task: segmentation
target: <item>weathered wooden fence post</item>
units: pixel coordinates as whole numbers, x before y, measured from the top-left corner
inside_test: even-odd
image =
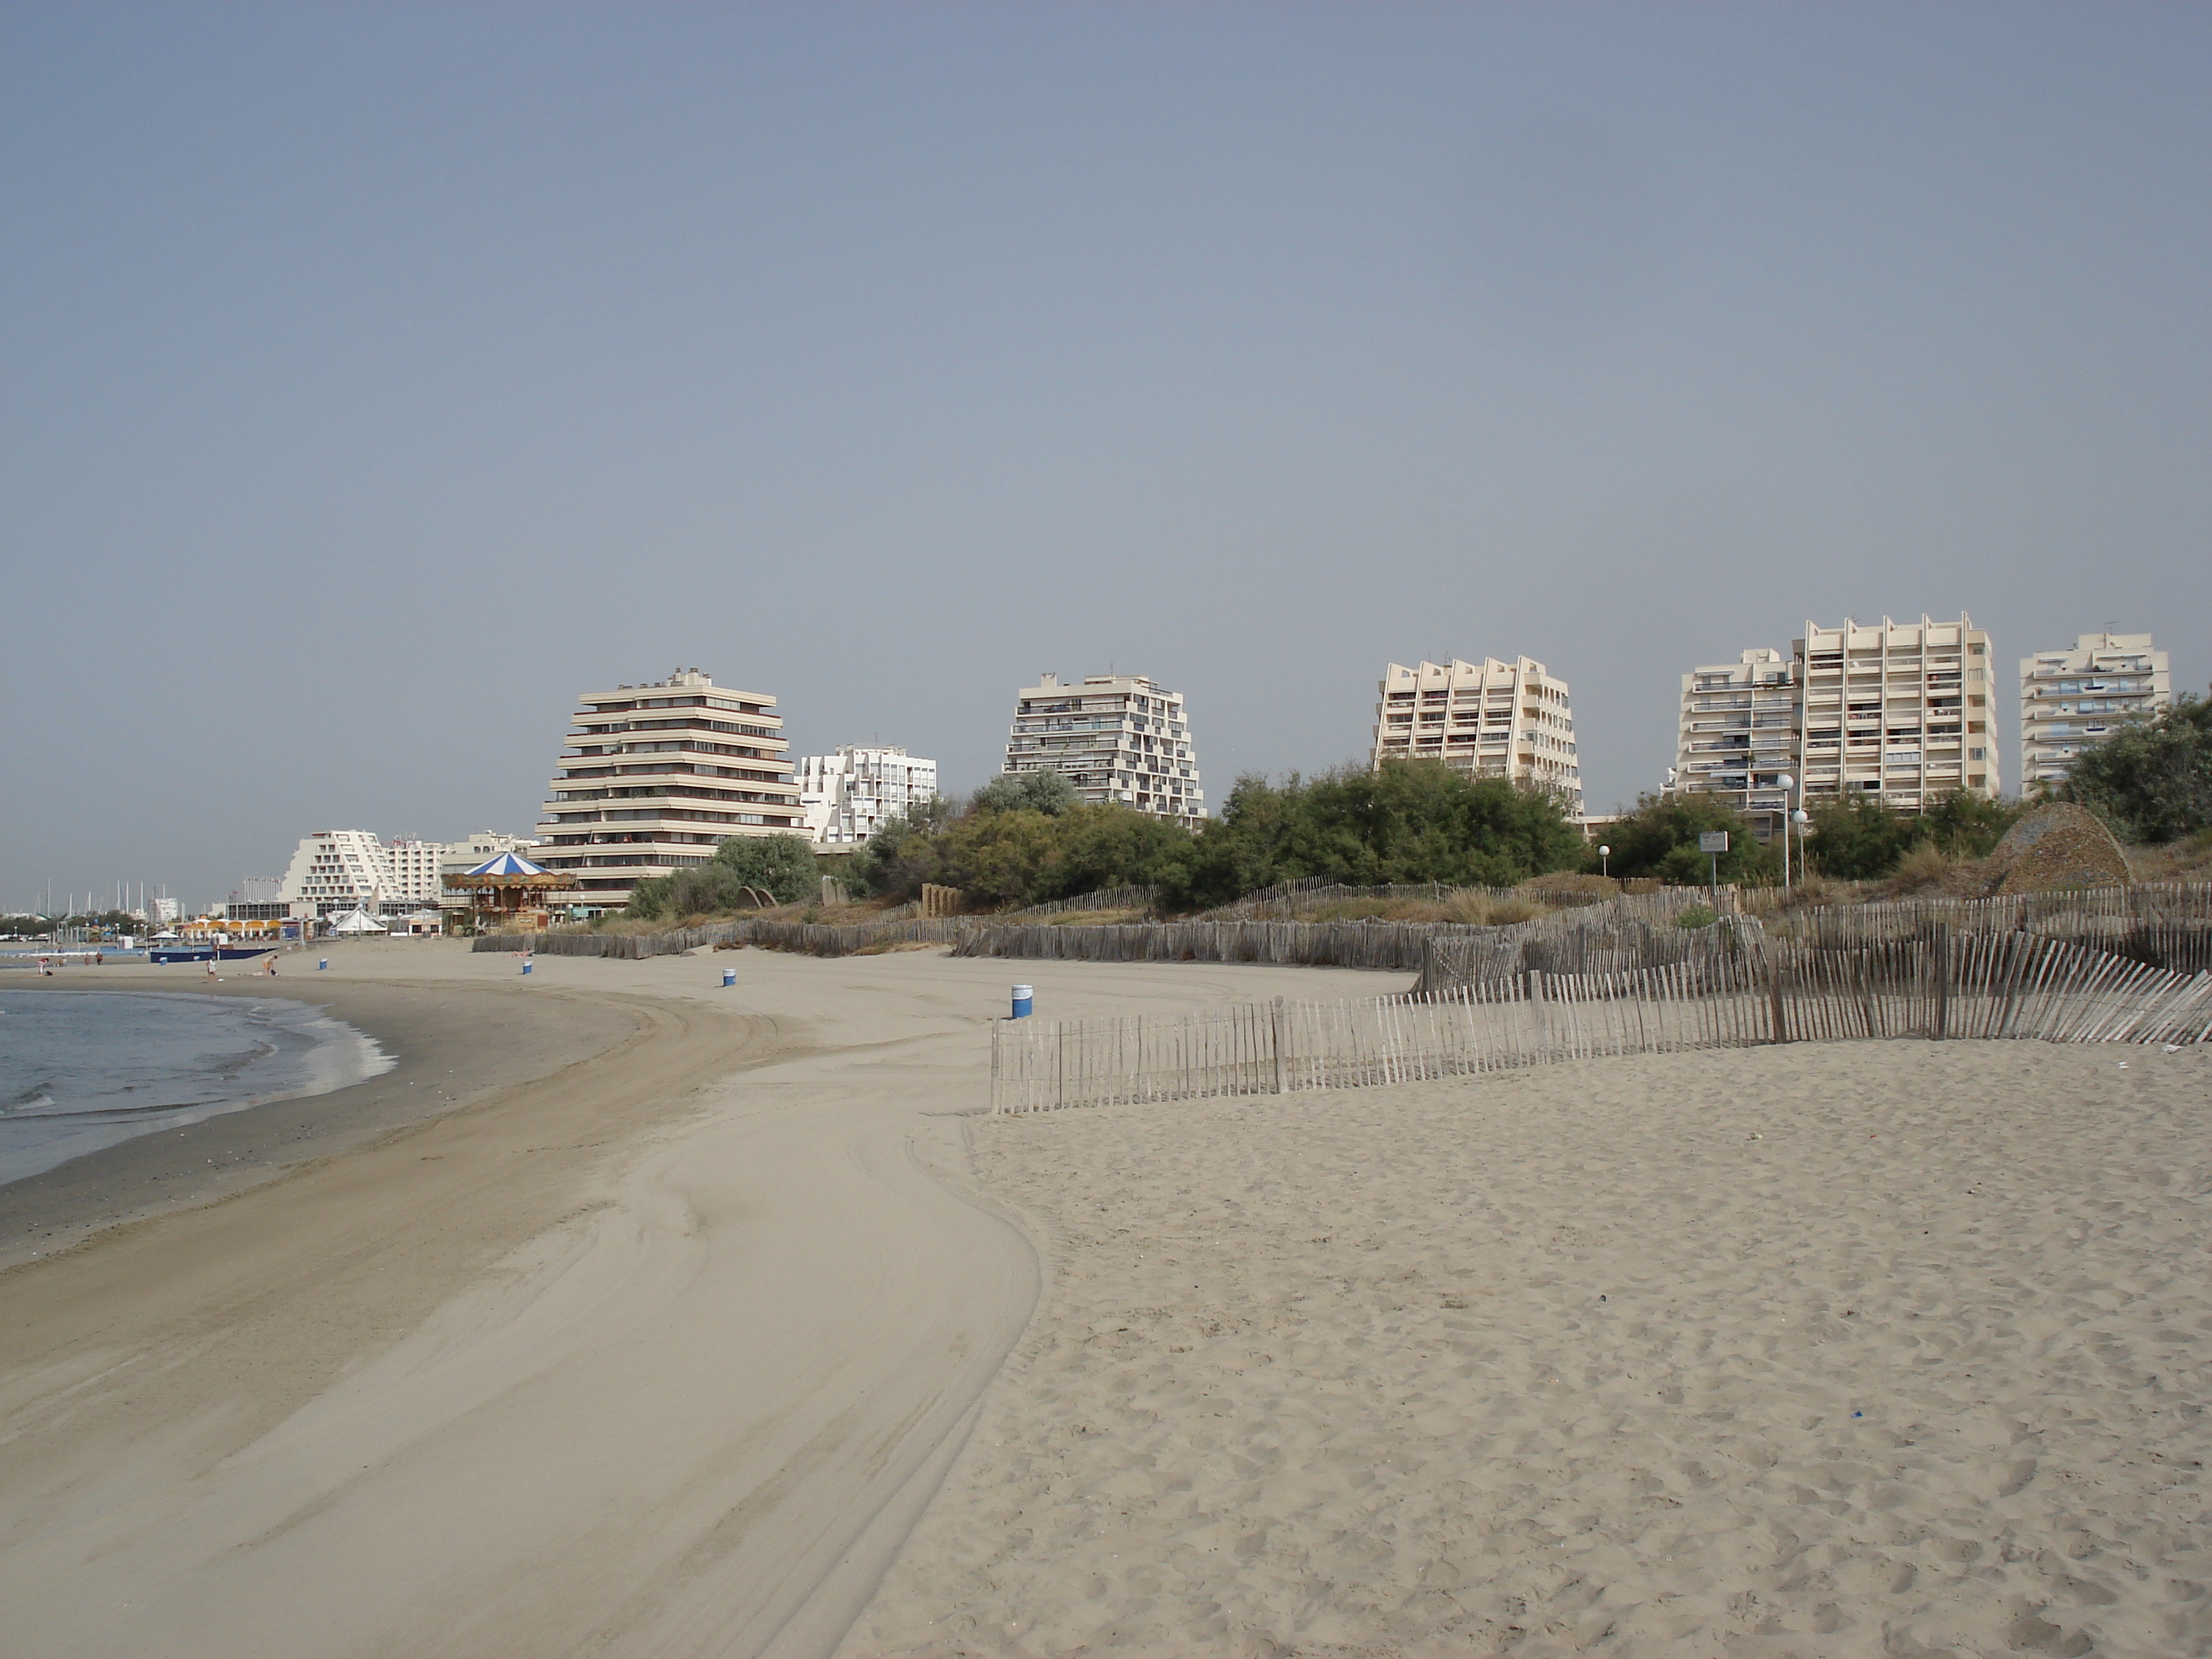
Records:
[[[1286,1066],[1287,1020],[1285,998],[1279,996],[1273,1000],[1272,1012],[1273,1091],[1278,1096],[1286,1092]]]
[[[992,1112],[995,1114],[1002,1110],[1000,1041],[1002,1021],[994,1018],[992,1023],[991,1073],[990,1095]]]
[[[1938,922],[1933,925],[1933,970],[1934,982],[1930,1036],[1934,1040],[1944,1040],[1948,1034],[1948,1004],[1953,971],[1951,929],[1947,922]]]

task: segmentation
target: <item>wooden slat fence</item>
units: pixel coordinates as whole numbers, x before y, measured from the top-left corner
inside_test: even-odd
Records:
[[[1669,963],[1625,971],[1555,975],[1538,969],[1441,991],[1331,1004],[1282,1000],[1184,1014],[1070,1022],[1001,1021],[994,1024],[991,1107],[999,1112],[1387,1084],[1512,1069],[1576,1058],[1867,1037],[2198,1043],[2212,1040],[2212,973],[2179,973],[2027,932],[1954,933],[1947,925],[1925,939],[1900,939],[1839,949],[1784,943],[1769,949],[1710,951]]]
[[[1348,901],[1411,902],[1440,903],[1459,894],[1476,894],[1495,901],[1521,901],[1556,908],[1577,908],[1603,901],[1595,895],[1571,890],[1431,883],[1363,885],[1344,884],[1330,878],[1308,878],[1260,890],[1224,905],[1198,914],[1193,921],[1295,920],[1326,904]]]
[[[1011,911],[996,912],[987,920],[1001,925],[1052,915],[1081,911],[1148,909],[1158,900],[1158,888],[1152,885],[1127,885],[1050,901]]]

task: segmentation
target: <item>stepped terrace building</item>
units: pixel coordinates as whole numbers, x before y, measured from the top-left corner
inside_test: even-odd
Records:
[[[1140,812],[1195,829],[1206,815],[1182,696],[1141,676],[1093,676],[1065,686],[1054,673],[1044,673],[1036,686],[1022,689],[1007,746],[1005,771],[1010,775],[1050,769],[1064,774],[1085,803],[1120,802]]]
[[[1781,830],[1791,805],[1778,781],[1796,772],[1801,738],[1799,689],[1795,662],[1771,647],[1745,650],[1735,663],[1700,666],[1682,676],[1674,788],[1677,793],[1713,794],[1743,814],[1763,842]]]
[[[797,786],[787,769],[782,722],[773,696],[719,687],[696,669],[685,669],[662,681],[582,694],[539,817],[538,863],[577,876],[574,908],[587,915],[622,908],[639,880],[708,861],[717,844],[733,836],[805,834]]]
[[[1899,623],[1885,617],[1878,626],[1847,619],[1840,628],[1824,628],[1808,621],[1793,651],[1801,697],[1800,778],[1808,805],[1848,796],[1875,799],[1894,810],[1917,814],[1953,790],[1963,789],[1995,799],[2001,792],[1991,649],[1988,635],[1963,614],[1954,621]]]
[[[1501,777],[1519,785],[1548,787],[1566,799],[1571,817],[1583,813],[1583,803],[1569,687],[1535,660],[1522,655],[1510,663],[1490,657],[1479,665],[1455,659],[1447,665],[1423,660],[1415,669],[1391,663],[1378,686],[1373,750],[1374,765],[1388,759],[1435,759],[1475,777]]]
[[[2042,652],[2021,660],[2021,782],[2023,793],[2062,781],[2080,748],[2109,736],[2127,717],[2152,715],[2172,705],[2172,684],[2168,654],[2154,648],[2152,635],[2100,633],[2079,635],[2073,648]]]
[[[386,847],[373,830],[316,830],[301,840],[276,895],[275,907],[264,909],[264,916],[289,915],[325,916],[360,909],[374,915],[404,901]]]

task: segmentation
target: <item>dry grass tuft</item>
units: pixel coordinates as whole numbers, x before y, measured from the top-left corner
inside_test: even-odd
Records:
[[[1571,895],[1595,902],[1620,895],[1622,890],[1621,883],[1604,875],[1581,872],[1559,871],[1536,877],[1519,884],[1518,890],[1527,892]]]

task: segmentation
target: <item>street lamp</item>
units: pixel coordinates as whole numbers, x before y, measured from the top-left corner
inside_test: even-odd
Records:
[[[1599,849],[1601,860],[1601,873],[1609,878],[1609,858],[1610,848],[1607,845],[1601,845]]]

